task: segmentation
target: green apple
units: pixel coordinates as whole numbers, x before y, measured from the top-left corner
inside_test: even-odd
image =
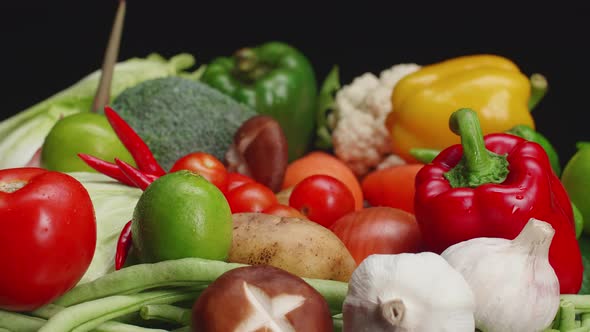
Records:
[[[41,166],[50,170],[64,172],[96,172],[78,157],[78,153],[84,153],[112,163],[116,157],[131,164],[135,165],[132,157],[115,133],[104,115],[90,112],[84,112],[67,116],[57,121],[45,139],[41,151]]]

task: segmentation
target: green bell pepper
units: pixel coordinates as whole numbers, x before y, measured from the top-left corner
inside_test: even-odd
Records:
[[[581,142],[576,144],[578,149],[576,152],[566,163],[561,176],[561,181],[571,200],[581,212],[584,220],[584,234],[590,234],[590,210],[590,201],[588,198],[590,195],[590,146],[583,142]]]
[[[536,143],[542,146],[548,157],[552,168],[558,177],[561,173],[561,167],[559,157],[552,144],[540,133],[528,126],[524,125],[517,125],[505,132]],[[429,163],[437,156],[440,151],[435,149],[416,148],[410,150],[410,154],[417,160],[422,163]]]
[[[527,140],[535,142],[539,144],[543,147],[546,152],[552,167],[556,175],[560,176],[561,172],[561,169],[559,157],[555,149],[548,139],[541,134],[530,127],[525,125],[517,125],[506,132],[523,138]]]
[[[293,47],[281,42],[269,42],[252,48],[243,48],[239,50],[231,57],[219,57],[212,60],[207,66],[202,76],[201,81],[241,102],[251,106],[260,114],[269,115],[278,121],[284,132],[288,142],[289,160],[292,161],[307,152],[315,135],[317,99],[317,84],[313,67],[306,57],[299,51]]]

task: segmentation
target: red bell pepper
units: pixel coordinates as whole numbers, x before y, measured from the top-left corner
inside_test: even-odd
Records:
[[[513,135],[496,133],[483,136],[476,113],[468,109],[460,109],[451,116],[450,125],[452,131],[461,136],[461,143],[446,148],[429,164],[424,166],[416,176],[415,214],[428,250],[440,253],[453,244],[477,237],[494,237],[512,239],[518,235],[529,219],[533,217],[550,223],[556,231],[549,252],[549,260],[559,280],[561,294],[573,294],[579,291],[582,283],[583,269],[581,254],[575,235],[574,216],[569,198],[559,179],[553,172],[547,155],[542,147],[538,144]]]

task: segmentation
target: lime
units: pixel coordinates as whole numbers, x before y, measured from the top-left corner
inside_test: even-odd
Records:
[[[132,236],[133,246],[140,261],[147,263],[191,257],[196,257],[217,260],[226,260],[231,246],[233,226],[231,210],[227,201],[219,189],[200,175],[184,170],[166,174],[154,181],[142,194],[135,208],[132,221]]]

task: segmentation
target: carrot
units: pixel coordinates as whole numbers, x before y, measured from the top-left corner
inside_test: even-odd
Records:
[[[424,165],[420,163],[404,164],[370,172],[363,180],[361,184],[364,197],[371,206],[386,206],[401,209],[410,213],[414,213],[415,178],[417,173]]]
[[[336,178],[345,184],[351,191],[355,200],[355,210],[360,210],[363,206],[363,194],[360,183],[350,168],[342,161],[336,157],[327,153],[319,151],[313,151],[290,163],[287,168],[282,187],[284,189],[290,188],[298,183],[306,177],[316,174],[322,174],[329,175]]]

